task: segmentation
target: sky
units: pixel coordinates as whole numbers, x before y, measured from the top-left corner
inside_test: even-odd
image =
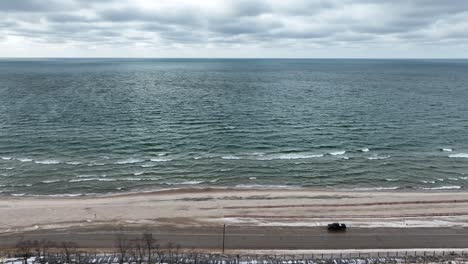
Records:
[[[0,57],[164,57],[245,58],[256,57],[279,58],[468,58],[468,0],[235,0],[13,0],[0,0]]]

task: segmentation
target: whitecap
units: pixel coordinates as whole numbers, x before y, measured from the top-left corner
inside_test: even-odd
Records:
[[[137,172],[133,173],[134,176],[138,176],[144,174],[144,172]]]
[[[60,182],[60,180],[44,180],[46,181],[42,181],[41,183],[48,184],[53,183]]]
[[[381,160],[390,158],[390,156],[372,156],[367,158],[369,160]]]
[[[452,154],[447,157],[451,158],[468,158],[468,153],[459,153],[455,154]]]
[[[71,165],[77,165],[81,164],[81,162],[75,161],[69,161],[71,162],[66,162],[66,164]]]
[[[131,164],[144,162],[144,160],[140,159],[132,158],[128,158],[130,159],[121,160],[114,163],[117,164]]]
[[[10,160],[13,158],[9,157],[1,157],[1,159],[6,160]]]
[[[423,180],[420,182],[427,184],[435,184],[435,181],[427,181]]]
[[[345,160],[349,160],[349,158],[350,157],[346,156],[341,157]]]
[[[286,160],[303,159],[307,159],[314,158],[323,157],[323,154],[301,154],[289,153],[287,154],[275,154],[263,156],[260,156],[255,159],[260,160]]]
[[[437,190],[452,189],[461,189],[461,186],[457,186],[456,185],[452,186],[446,186],[436,187],[426,188],[422,188],[420,189],[431,190]]]
[[[150,160],[154,162],[165,162],[172,161],[172,159],[166,158],[151,158]]]
[[[329,154],[334,156],[339,155],[343,155],[347,152],[345,151],[333,151],[335,152],[330,152]]]
[[[111,179],[95,178],[86,178],[82,179],[74,179],[67,181],[71,183],[75,182],[79,182],[96,181],[116,181],[115,179]]]
[[[368,152],[371,150],[369,148],[365,148],[360,150],[363,152]]]
[[[43,160],[41,161],[35,161],[35,163],[40,164],[49,165],[58,164],[61,162],[57,160]]]
[[[442,148],[441,150],[444,152],[451,152],[454,150],[450,148]]]
[[[33,161],[33,159],[27,158],[17,158],[18,161],[23,162],[29,162]]]
[[[190,181],[176,182],[168,182],[164,184],[171,185],[195,185],[203,183],[205,181],[201,181],[194,180]]]
[[[202,158],[203,157],[197,156],[192,159],[197,160],[198,160]]]
[[[388,178],[384,180],[392,182],[394,181],[398,181],[398,179]]]
[[[13,167],[7,167],[3,169],[7,170],[12,170],[16,168]]]
[[[258,178],[256,177],[249,177],[250,180],[256,180]]]
[[[157,165],[153,164],[143,164],[145,165],[141,165],[140,167],[145,168],[155,167]]]
[[[382,190],[395,190],[401,188],[397,186],[395,187],[370,187],[358,188],[354,188],[353,190],[361,191],[365,191]]]
[[[91,162],[93,163],[91,163],[87,165],[88,167],[97,166],[103,166],[107,164],[105,163]]]
[[[241,157],[230,155],[229,156],[225,156],[221,157],[222,159],[231,160],[240,160],[241,158]]]

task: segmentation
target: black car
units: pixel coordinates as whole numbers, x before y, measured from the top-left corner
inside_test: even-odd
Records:
[[[345,224],[333,223],[332,224],[328,224],[328,231],[346,231],[346,226]]]

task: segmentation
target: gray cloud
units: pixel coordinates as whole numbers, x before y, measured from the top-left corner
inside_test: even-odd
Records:
[[[441,1],[437,0],[399,0],[391,1],[369,0],[296,0],[285,1],[275,0],[244,0],[200,1],[176,0],[172,1],[90,0],[19,0],[15,1],[0,1],[0,32],[1,36],[0,45],[7,48],[24,42],[41,44],[56,43],[73,46],[103,46],[109,48],[127,45],[149,45],[165,48],[177,47],[220,48],[246,46],[260,48],[265,47],[280,50],[290,50],[292,46],[297,47],[352,48],[359,46],[372,48],[401,47],[447,43],[454,46],[468,39],[468,1],[462,0]]]

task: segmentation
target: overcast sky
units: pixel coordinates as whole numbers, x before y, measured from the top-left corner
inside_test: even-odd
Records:
[[[0,0],[0,57],[313,57],[381,57],[387,58],[400,57],[468,58],[468,0],[265,0],[41,0]]]

